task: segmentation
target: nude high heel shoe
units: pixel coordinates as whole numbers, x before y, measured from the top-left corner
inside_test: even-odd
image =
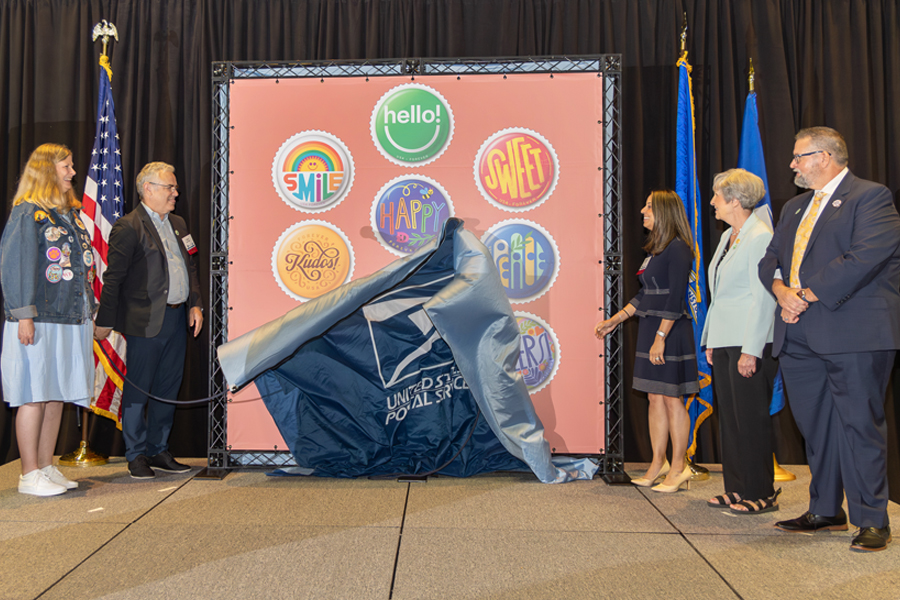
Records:
[[[669,473],[671,467],[667,459],[666,459],[656,476],[652,479],[644,477],[632,479],[630,483],[642,487],[650,487],[661,477],[663,477]]]
[[[651,488],[653,492],[672,493],[679,491],[682,484],[686,484],[686,489],[689,490],[692,473],[690,466],[686,466],[682,473],[677,478],[674,485],[670,485],[660,484]]]

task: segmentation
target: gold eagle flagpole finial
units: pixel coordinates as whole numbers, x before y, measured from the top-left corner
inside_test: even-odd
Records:
[[[112,72],[109,59],[107,55],[107,45],[110,37],[114,38],[118,42],[118,33],[115,25],[104,19],[95,25],[92,32],[92,39],[95,43],[99,37],[103,44],[102,52],[100,57],[99,64],[105,69],[110,80],[112,79]]]
[[[749,92],[755,92],[754,84],[755,74],[752,58],[749,58]]]
[[[686,42],[688,26],[686,11],[683,15],[683,23],[681,35],[680,37],[681,41],[680,45],[681,57],[682,59],[686,58]]]
[[[92,39],[95,43],[99,36],[103,44],[102,56],[107,56],[107,45],[110,37],[114,37],[117,42],[118,40],[118,33],[115,25],[104,19],[95,25],[93,29],[93,35]]]

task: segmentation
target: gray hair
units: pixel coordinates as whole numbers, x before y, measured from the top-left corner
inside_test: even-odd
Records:
[[[842,167],[847,165],[849,161],[849,155],[846,143],[842,135],[832,128],[819,126],[800,130],[795,136],[795,141],[806,138],[808,138],[815,149],[826,151],[834,158],[836,163]]]
[[[143,185],[160,172],[175,172],[174,166],[163,162],[151,162],[144,166],[138,175],[136,181],[138,195],[142,200],[143,196]]]
[[[742,208],[746,210],[752,210],[765,195],[766,191],[762,179],[756,175],[740,168],[735,168],[715,175],[713,183],[713,192],[720,192],[726,201],[738,200]]]

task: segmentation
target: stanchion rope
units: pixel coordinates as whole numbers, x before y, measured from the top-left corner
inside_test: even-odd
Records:
[[[102,344],[98,343],[97,345],[111,366],[122,379],[133,387],[139,392],[155,400],[169,404],[182,405],[197,405],[207,403],[218,398],[218,396],[213,396],[190,400],[179,400],[167,399],[156,396],[134,384],[119,368],[117,364],[113,361]],[[263,399],[260,397],[238,400],[228,400],[229,404],[252,402]]]

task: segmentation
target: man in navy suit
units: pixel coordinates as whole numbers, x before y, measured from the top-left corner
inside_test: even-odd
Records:
[[[773,353],[779,356],[792,412],[805,441],[811,473],[809,510],[800,517],[775,524],[783,531],[808,533],[823,530],[845,530],[849,527],[841,504],[845,493],[851,522],[859,528],[851,543],[851,551],[882,551],[892,539],[887,514],[888,497],[886,451],[885,393],[896,350],[900,345],[900,218],[888,190],[882,185],[857,178],[847,169],[848,151],[842,135],[830,128],[812,127],[796,133],[792,165],[797,186],[811,190],[793,198],[783,207],[777,228],[758,269],[761,280],[777,298]]]
[[[122,399],[122,429],[129,469],[132,478],[147,479],[155,477],[154,469],[179,473],[190,471],[190,467],[176,461],[168,450],[168,439],[174,420],[175,404],[149,398],[145,391],[164,399],[175,399],[181,385],[186,349],[186,334],[189,327],[196,338],[202,326],[203,319],[197,269],[190,256],[197,251],[183,219],[172,213],[179,192],[173,166],[160,162],[153,162],[145,166],[137,177],[137,187],[141,202],[134,210],[117,221],[110,232],[108,255],[94,337],[99,340],[105,339],[113,328],[126,338],[127,377],[134,385],[125,383]]]

